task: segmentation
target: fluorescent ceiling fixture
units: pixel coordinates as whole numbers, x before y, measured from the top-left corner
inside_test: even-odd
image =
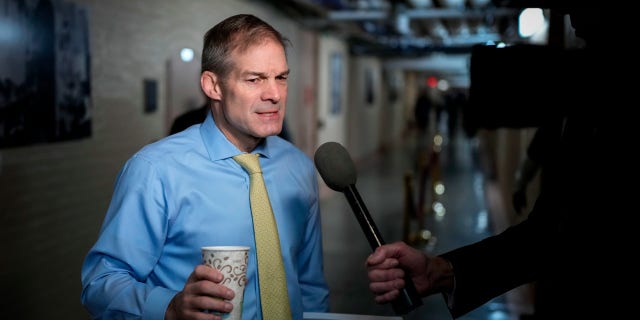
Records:
[[[180,56],[181,60],[185,62],[189,62],[193,60],[194,56],[194,52],[193,49],[189,48],[182,48],[180,52]]]
[[[543,10],[539,8],[527,8],[522,11],[519,17],[519,34],[524,38],[530,37],[543,30],[546,23],[544,15]]]

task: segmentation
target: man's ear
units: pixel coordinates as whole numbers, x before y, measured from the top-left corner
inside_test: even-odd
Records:
[[[200,81],[202,90],[206,96],[213,100],[221,100],[221,94],[222,96],[221,89],[219,79],[215,73],[209,71],[202,72]]]

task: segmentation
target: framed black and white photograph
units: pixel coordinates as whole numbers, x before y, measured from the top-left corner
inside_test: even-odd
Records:
[[[0,0],[0,15],[2,19],[0,42],[0,84],[0,148],[13,147],[83,138],[91,135],[91,97],[89,35],[86,9],[79,5],[56,0],[23,1],[17,0]]]

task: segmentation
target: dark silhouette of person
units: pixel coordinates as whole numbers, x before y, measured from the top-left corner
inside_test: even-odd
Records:
[[[173,121],[169,134],[174,134],[179,132],[195,124],[202,123],[205,119],[210,110],[208,103],[204,103],[201,107],[187,111],[180,115]]]
[[[516,179],[512,196],[512,204],[515,212],[521,214],[527,205],[527,188],[539,172],[540,176],[540,190],[553,186],[552,178],[554,174],[554,158],[561,151],[558,150],[564,128],[564,118],[561,117],[545,123],[537,128],[526,150],[526,156],[516,173]]]
[[[637,143],[630,140],[628,117],[622,112],[635,93],[623,84],[597,80],[608,80],[630,63],[626,48],[608,45],[607,35],[624,32],[616,22],[623,21],[612,8],[601,6],[596,8],[566,9],[577,35],[585,40],[586,46],[564,63],[553,76],[567,77],[567,81],[559,84],[562,95],[549,102],[559,106],[566,118],[553,164],[559,169],[553,175],[553,187],[543,189],[526,219],[493,236],[437,255],[429,254],[400,242],[380,246],[366,261],[371,290],[377,303],[387,303],[396,298],[404,285],[403,276],[408,272],[420,295],[442,294],[453,318],[461,317],[492,299],[518,286],[534,282],[543,283],[546,289],[535,304],[535,319],[602,319],[625,318],[637,312],[632,280],[637,272],[632,235],[635,218],[633,212],[636,203],[627,182],[636,165],[629,164],[630,152]]]
[[[458,130],[458,123],[460,115],[460,111],[464,109],[464,105],[467,99],[465,93],[459,89],[454,89],[448,92],[445,96],[445,107],[447,114],[447,124],[448,134],[451,141],[454,141]]]
[[[422,133],[426,131],[428,128],[429,123],[432,104],[433,104],[431,99],[426,88],[422,88],[416,100],[414,108],[414,116],[418,130]]]

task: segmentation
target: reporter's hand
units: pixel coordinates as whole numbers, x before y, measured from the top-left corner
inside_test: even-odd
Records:
[[[375,301],[380,304],[390,302],[399,296],[400,290],[405,287],[404,276],[406,271],[410,276],[418,293],[423,297],[436,293],[445,292],[450,294],[453,289],[453,271],[448,261],[438,256],[429,256],[423,252],[409,246],[403,242],[397,242],[378,247],[366,260],[366,265],[370,282],[369,289],[375,296]]]
[[[404,276],[407,271],[412,277],[416,288],[419,294],[428,286],[424,281],[423,274],[426,268],[426,255],[402,242],[398,242],[378,247],[366,260],[366,266],[370,282],[369,289],[375,296],[375,301],[380,304],[386,303],[395,299],[399,294],[401,289],[405,287]]]
[[[234,306],[228,301],[234,298],[234,292],[226,286],[219,284],[223,279],[223,275],[216,269],[205,265],[198,265],[190,275],[182,291],[175,295],[169,305],[165,314],[165,320],[178,320],[203,319],[218,320],[222,319],[220,315],[209,313],[212,311],[227,313],[231,311]]]

